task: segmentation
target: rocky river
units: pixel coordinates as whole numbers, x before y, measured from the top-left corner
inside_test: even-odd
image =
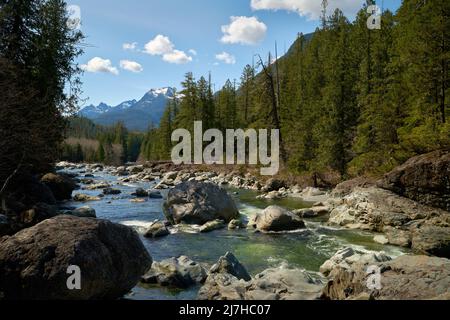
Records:
[[[327,225],[327,216],[306,218],[306,229],[301,229],[276,233],[263,233],[245,229],[230,230],[226,227],[207,233],[200,233],[200,226],[183,224],[169,227],[170,235],[154,239],[143,236],[155,220],[164,221],[165,217],[162,209],[168,190],[164,189],[159,191],[162,197],[138,197],[134,195],[138,189],[153,190],[163,180],[167,173],[151,182],[138,177],[133,177],[132,171],[140,170],[132,167],[129,174],[121,172],[124,168],[106,168],[78,165],[70,167],[66,165],[63,170],[80,178],[82,189],[74,192],[92,197],[95,201],[84,202],[70,201],[64,204],[70,209],[82,207],[87,205],[94,209],[98,218],[105,219],[134,228],[139,233],[144,244],[155,262],[174,257],[186,256],[208,268],[227,252],[232,252],[247,269],[250,274],[255,275],[269,268],[294,268],[304,270],[312,277],[320,281],[325,281],[319,270],[321,265],[335,254],[339,250],[350,247],[363,252],[376,252],[383,251],[391,257],[398,257],[409,250],[393,246],[380,244],[374,241],[374,233]],[[237,204],[243,223],[247,224],[250,217],[271,205],[277,205],[290,210],[297,210],[313,207],[315,200],[325,200],[328,195],[306,196],[308,201],[293,195],[280,199],[264,199],[258,191],[240,188],[227,184],[226,188]],[[156,285],[148,285],[141,283],[127,297],[133,299],[193,299],[197,297],[199,286],[194,286],[186,290],[163,287]],[[108,187],[114,190],[114,194],[102,195],[102,187]],[[203,173],[198,180],[204,180],[207,175]]]
[[[0,299],[89,299],[182,300],[193,299],[216,300],[282,300],[347,299],[357,300],[380,299],[450,299],[450,183],[450,154],[442,151],[414,158],[376,182],[363,178],[347,181],[330,190],[305,187],[274,178],[266,180],[241,171],[215,171],[207,168],[181,167],[160,163],[114,167],[97,164],[58,163],[55,172],[28,181],[25,193],[7,200],[8,211],[0,216]],[[67,268],[74,266],[82,269],[82,290],[71,290],[66,286]]]

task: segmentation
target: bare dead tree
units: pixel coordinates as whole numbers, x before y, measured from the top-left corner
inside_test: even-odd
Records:
[[[259,65],[263,68],[264,81],[265,85],[270,97],[271,101],[271,108],[269,114],[270,119],[272,124],[275,129],[281,129],[281,123],[279,113],[279,99],[277,93],[275,77],[274,77],[271,65],[271,54],[269,53],[268,61],[268,65],[265,64],[261,56],[258,54],[259,61]],[[280,131],[280,153],[282,161],[286,163],[287,159],[283,141],[282,137],[281,130]]]

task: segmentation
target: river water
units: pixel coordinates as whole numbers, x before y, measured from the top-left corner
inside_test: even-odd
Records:
[[[132,227],[137,230],[154,261],[185,255],[200,263],[210,266],[228,251],[232,252],[247,269],[252,276],[270,267],[286,266],[306,270],[313,276],[319,277],[319,267],[340,249],[351,247],[361,250],[376,251],[383,251],[394,257],[402,254],[402,248],[379,245],[373,241],[374,234],[366,232],[348,230],[326,226],[324,219],[305,220],[308,229],[284,234],[264,234],[246,230],[238,230],[230,231],[225,229],[203,234],[198,233],[191,229],[183,230],[174,228],[171,235],[158,239],[147,239],[142,236],[148,226],[157,219],[164,220],[162,209],[163,199],[149,199],[142,203],[131,202],[132,194],[137,188],[152,189],[158,182],[122,184],[118,182],[117,177],[104,173],[94,173],[96,182],[104,181],[110,183],[113,188],[121,190],[122,194],[115,196],[105,196],[101,201],[85,203],[69,202],[64,205],[76,207],[88,205],[96,210],[97,217]],[[292,198],[275,201],[257,200],[255,191],[230,189],[244,220],[247,220],[249,215],[260,211],[270,205],[276,204],[291,209],[309,208],[313,204]],[[127,298],[140,300],[195,299],[199,288],[194,288],[187,290],[176,290],[151,286],[138,285]],[[97,196],[103,190],[80,190],[74,192]],[[76,169],[67,172],[78,173]],[[163,196],[168,191],[162,191]]]

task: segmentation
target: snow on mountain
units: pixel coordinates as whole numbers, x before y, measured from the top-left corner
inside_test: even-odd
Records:
[[[126,101],[114,107],[112,107],[104,103],[97,106],[92,105],[85,108],[80,111],[79,114],[92,120],[97,124],[106,125],[112,125],[120,121],[124,122],[125,126],[130,130],[144,131],[147,130],[150,124],[158,125],[163,114],[168,100],[174,98],[175,89],[168,87],[163,88],[152,89],[145,94],[139,101],[135,100]]]

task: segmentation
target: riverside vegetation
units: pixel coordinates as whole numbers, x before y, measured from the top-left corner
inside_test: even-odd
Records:
[[[0,86],[2,94],[0,117],[1,152],[0,157],[0,299],[115,299],[119,298],[280,299],[449,299],[450,259],[450,128],[448,122],[449,49],[449,2],[404,0],[397,13],[383,12],[381,30],[367,30],[367,12],[363,9],[352,23],[338,10],[328,13],[324,5],[322,24],[313,35],[301,35],[284,57],[257,58],[257,65],[247,65],[239,85],[231,80],[219,92],[213,92],[211,79],[199,78],[187,73],[179,99],[171,100],[160,123],[145,134],[130,132],[120,123],[112,128],[99,127],[84,119],[66,118],[77,108],[80,85],[75,59],[81,54],[82,33],[69,27],[64,0],[17,0],[0,3]],[[202,121],[206,128],[257,128],[280,129],[280,148],[283,172],[269,181],[252,172],[256,168],[175,166],[146,160],[168,160],[172,146],[171,133],[176,128],[192,129],[193,121]],[[72,291],[66,287],[68,265],[78,265],[83,272],[82,290]],[[368,287],[367,267],[380,270],[381,288]],[[138,161],[141,165],[124,165],[130,161]],[[62,159],[76,162],[55,163]]]

